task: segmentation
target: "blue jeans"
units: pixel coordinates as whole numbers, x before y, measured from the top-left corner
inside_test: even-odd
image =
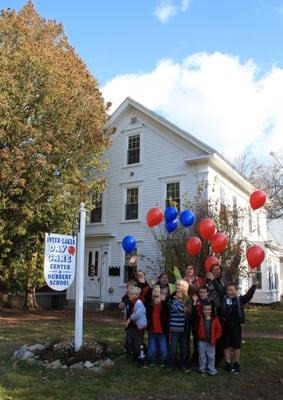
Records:
[[[203,373],[207,372],[208,374],[213,375],[217,374],[217,371],[215,367],[215,346],[214,346],[207,342],[203,341],[199,341],[199,371]]]
[[[160,358],[160,362],[162,363],[166,362],[167,358],[167,343],[165,334],[153,333],[149,333],[148,338],[148,345],[147,354],[148,362],[153,364],[156,360],[157,353],[158,353]]]
[[[181,368],[186,368],[188,365],[189,350],[188,339],[188,334],[186,330],[182,331],[184,332],[178,332],[170,331],[170,351],[169,349],[170,357],[170,365],[173,369],[176,365],[176,357],[178,348],[178,344],[179,344],[180,352],[180,364]]]

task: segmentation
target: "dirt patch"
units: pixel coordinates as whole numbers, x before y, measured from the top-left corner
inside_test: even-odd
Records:
[[[46,311],[47,310],[29,311],[22,311],[18,310],[2,309],[2,312],[0,314],[0,325],[15,325],[24,324],[35,321],[45,322],[54,321],[70,320],[74,320],[75,316],[75,311],[66,309]],[[105,323],[114,324],[121,323],[122,327],[122,314],[117,310],[109,310],[101,312],[84,312],[84,321],[94,321],[98,323]]]

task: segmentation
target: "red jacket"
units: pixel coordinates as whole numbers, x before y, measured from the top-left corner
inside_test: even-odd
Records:
[[[211,333],[210,342],[214,347],[216,344],[217,340],[221,338],[222,332],[222,328],[219,320],[218,317],[215,317],[211,319]],[[203,314],[199,316],[198,327],[198,339],[200,340],[204,340],[206,339],[205,330],[205,326]]]

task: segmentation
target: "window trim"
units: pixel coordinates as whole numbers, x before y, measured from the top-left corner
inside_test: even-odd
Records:
[[[142,209],[143,211],[142,201],[143,197],[142,196],[142,187],[141,182],[144,182],[142,181],[138,181],[134,182],[130,182],[122,184],[120,184],[122,188],[122,196],[121,213],[121,222],[119,223],[133,223],[142,222]],[[137,188],[138,190],[138,218],[129,220],[125,219],[126,215],[126,208],[125,208],[127,197],[127,189],[131,189],[133,188]]]
[[[99,222],[91,222],[91,216],[89,213],[89,223],[92,227],[93,226],[105,225],[105,218],[106,200],[106,189],[105,191],[101,193],[102,199],[102,206],[101,221]]]
[[[180,186],[180,213],[183,209],[183,206],[182,201],[183,203],[184,189],[184,182],[183,180],[184,176],[188,176],[185,174],[181,175],[179,175],[161,178],[159,178],[161,182],[162,187],[161,188],[161,202],[160,200],[161,207],[165,209],[166,207],[167,188],[167,184],[177,182],[179,182]]]
[[[139,166],[143,164],[143,134],[140,129],[134,128],[136,129],[133,129],[124,133],[124,138],[123,153],[124,155],[123,168],[128,168],[135,167]],[[138,135],[140,136],[140,159],[138,163],[129,164],[127,163],[128,159],[128,141],[130,136],[135,136]]]

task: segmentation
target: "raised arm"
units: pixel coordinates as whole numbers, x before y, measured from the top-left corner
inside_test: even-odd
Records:
[[[249,302],[252,298],[254,294],[257,287],[257,285],[252,285],[249,289],[247,293],[246,294],[241,296],[241,300],[242,304],[245,304]]]

